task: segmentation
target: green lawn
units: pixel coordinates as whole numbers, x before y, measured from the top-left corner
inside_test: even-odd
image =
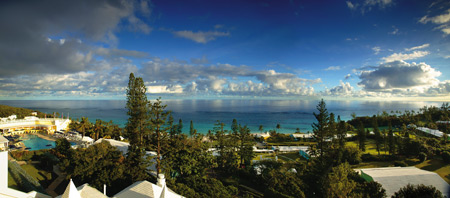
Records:
[[[300,158],[300,156],[298,152],[292,152],[288,153],[281,153],[277,155],[282,156],[284,156],[280,158],[283,159],[283,157],[285,157],[294,161],[299,158]]]
[[[37,179],[41,185],[45,188],[55,179],[53,178],[52,177],[52,173],[41,169],[36,165],[31,164],[28,164],[20,166],[29,174],[29,175]]]
[[[415,165],[415,167],[430,171],[435,172],[441,176],[446,182],[450,184],[450,164],[447,164],[442,161],[443,160],[435,159],[430,159],[432,160],[427,160],[419,164]]]
[[[362,154],[369,153],[373,155],[378,155],[378,151],[377,153],[376,148],[375,140],[371,139],[367,139],[366,142],[366,151]],[[356,140],[357,141],[352,141],[346,142],[346,145],[349,146],[353,146],[357,148],[359,148],[358,145],[358,141]],[[384,151],[380,151],[380,154],[384,154]]]
[[[18,184],[16,182],[10,173],[9,175],[8,173],[8,187],[13,189],[17,189],[18,191],[19,187]],[[9,171],[8,172],[9,174]]]

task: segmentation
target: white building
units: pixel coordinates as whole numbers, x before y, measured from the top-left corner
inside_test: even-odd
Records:
[[[16,115],[8,116],[8,119],[4,119],[4,118],[0,120],[0,134],[7,135],[13,135],[17,133],[31,132],[37,130],[45,130],[50,133],[54,133],[56,131],[64,130],[68,129],[68,127],[71,121],[70,119],[56,118],[40,118],[33,116],[28,116],[23,119],[16,119]]]
[[[386,191],[386,195],[390,197],[396,192],[408,184],[416,185],[423,184],[427,186],[431,185],[440,191],[446,196],[449,197],[450,195],[450,185],[444,180],[436,173],[416,168],[417,167],[387,167],[385,168],[378,168],[360,169],[362,177],[367,181],[375,181],[381,184]]]

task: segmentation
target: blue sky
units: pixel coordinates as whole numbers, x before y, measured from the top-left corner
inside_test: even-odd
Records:
[[[0,24],[3,30],[0,35],[0,99],[124,99],[129,72],[144,78],[151,96],[167,98],[293,98],[297,99],[322,98],[350,100],[429,100],[450,101],[450,3],[445,1],[354,0],[346,1],[146,1],[87,1],[51,1],[39,2],[17,1],[4,1],[0,3]]]

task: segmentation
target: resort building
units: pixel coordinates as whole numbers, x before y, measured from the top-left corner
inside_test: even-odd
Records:
[[[6,118],[2,118],[0,121],[0,134],[5,135],[13,135],[27,133],[34,133],[40,131],[44,131],[52,135],[55,131],[67,130],[70,123],[70,119],[58,118],[40,118],[33,116],[27,116],[23,119],[17,119],[16,120],[17,116],[13,115]]]
[[[437,137],[443,137],[444,133],[438,130],[431,129],[424,127],[420,127],[416,128],[417,130],[430,135]]]
[[[450,185],[444,180],[436,173],[416,168],[417,167],[387,167],[385,168],[378,168],[360,169],[361,177],[368,181],[375,181],[381,184],[386,191],[386,196],[391,197],[396,192],[408,184],[414,185],[423,184],[427,186],[431,185],[443,193],[443,195],[449,197],[450,195]]]
[[[265,141],[267,139],[271,136],[269,132],[264,132],[266,133],[253,133],[251,134],[258,138],[264,138]]]

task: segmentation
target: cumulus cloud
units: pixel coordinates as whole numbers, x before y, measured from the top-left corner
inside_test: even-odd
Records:
[[[251,90],[250,94],[264,94],[269,96],[278,95],[308,95],[313,93],[311,86],[313,84],[320,83],[321,79],[306,79],[300,78],[291,73],[280,73],[273,70],[254,70],[247,66],[236,66],[228,64],[198,65],[194,65],[172,61],[165,59],[154,59],[143,64],[139,72],[147,78],[152,80],[153,84],[164,85],[183,85],[185,94],[194,93],[208,93],[233,94],[241,93],[245,90]]]
[[[221,37],[229,36],[230,34],[229,32],[211,31],[205,32],[201,31],[195,32],[188,30],[184,30],[182,31],[174,31],[172,32],[175,36],[188,39],[193,41],[199,43],[205,44],[216,39],[216,38]]]
[[[410,90],[422,90],[439,84],[439,80],[437,79],[442,73],[428,65],[424,63],[409,63],[402,61],[394,61],[396,62],[385,63],[378,66],[371,70],[365,70],[361,71],[359,77],[361,81],[357,84],[367,91],[386,92],[402,92]]]
[[[340,66],[331,66],[325,69],[323,70],[328,71],[336,71],[341,69]]]
[[[347,82],[345,83],[343,82],[341,80],[339,85],[334,87],[330,89],[325,91],[326,96],[327,95],[336,96],[352,96],[354,93],[354,88]]]
[[[414,52],[407,54],[399,53],[395,53],[387,57],[383,57],[382,60],[385,62],[389,62],[405,60],[410,60],[420,58],[425,56],[429,54],[429,52],[427,51],[414,51]]]
[[[130,30],[148,33],[152,30],[134,14],[137,3],[132,1],[108,0],[92,1],[85,0],[81,1],[46,1],[42,2],[8,1],[2,2],[0,8],[0,24],[3,28],[0,32],[0,66],[2,76],[34,74],[64,74],[81,72],[92,66],[95,55],[92,51],[94,47],[85,43],[97,42],[113,45],[118,42],[115,32],[120,31],[118,27],[124,20],[129,21],[125,24]],[[90,41],[82,43],[81,39]],[[15,22],[11,22],[13,18]]]
[[[430,44],[428,43],[418,46],[416,46],[409,48],[405,48],[406,51],[410,51],[426,48],[430,46]]]

